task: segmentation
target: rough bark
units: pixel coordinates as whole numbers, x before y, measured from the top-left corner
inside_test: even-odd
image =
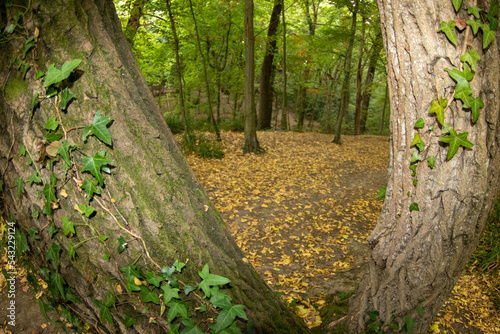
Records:
[[[258,129],[270,129],[271,127],[273,96],[272,79],[275,68],[274,61],[274,56],[277,51],[277,32],[280,20],[281,8],[281,0],[275,0],[273,9],[271,15],[268,30],[266,48],[260,75],[259,97],[258,114]]]
[[[383,45],[382,32],[379,30],[377,34],[373,45],[371,51],[369,63],[366,77],[363,86],[363,91],[361,108],[360,131],[361,134],[366,131],[366,122],[368,114],[368,110],[372,93],[372,84],[375,74],[378,62]]]
[[[384,125],[385,115],[388,99],[389,98],[388,91],[388,82],[386,85],[385,92],[384,103],[383,105],[381,118],[379,128],[379,134],[382,134],[383,129]]]
[[[485,105],[476,124],[472,124],[470,112],[463,110],[460,102],[452,102],[450,111],[445,113],[445,122],[450,124],[459,132],[469,132],[468,138],[475,146],[469,149],[460,148],[454,158],[447,162],[448,146],[440,142],[441,131],[434,116],[428,113],[432,100],[451,94],[450,89],[456,85],[443,68],[457,68],[464,49],[464,34],[460,35],[457,49],[441,33],[437,33],[441,22],[455,19],[455,14],[451,1],[395,0],[379,0],[379,6],[388,65],[392,137],[389,181],[384,205],[378,224],[368,240],[373,250],[369,260],[369,273],[352,301],[348,321],[351,333],[358,333],[364,328],[368,311],[379,311],[379,321],[389,325],[394,319],[402,326],[407,316],[416,319],[416,324],[411,333],[426,333],[436,314],[459,278],[476,246],[499,189],[500,181],[500,113],[499,98],[500,86],[498,37],[485,52],[477,38],[471,44],[481,57],[475,77],[471,84],[475,96],[480,95]],[[427,127],[434,124],[434,131],[419,131],[427,148],[421,153],[423,160],[417,164],[416,176],[418,183],[414,187],[410,161],[412,149],[410,145],[416,132],[414,124],[422,116]],[[432,170],[426,162],[428,156],[435,156],[435,166]],[[412,203],[418,203],[419,211],[409,211]],[[488,2],[479,2],[478,7],[489,9]],[[420,306],[423,314],[419,315],[417,310]]]
[[[346,52],[344,67],[344,78],[342,86],[341,97],[341,101],[338,115],[337,119],[336,130],[333,142],[340,145],[342,143],[341,138],[342,127],[343,117],[348,111],[350,96],[349,83],[350,85],[351,70],[352,52],[353,48],[356,29],[356,25],[358,6],[359,2],[360,1],[356,0],[354,6],[352,10],[352,17],[351,34],[348,48]]]
[[[243,153],[258,153],[263,151],[259,144],[257,137],[257,119],[255,107],[254,84],[254,71],[255,67],[254,58],[254,40],[253,17],[253,0],[245,0],[245,16],[244,20],[245,36],[245,84],[244,99],[245,117],[244,142]]]
[[[14,216],[20,229],[26,233],[31,228],[38,230],[39,241],[28,238],[34,267],[52,266],[44,255],[53,242],[61,248],[59,269],[71,292],[80,298],[81,303],[71,303],[71,308],[96,328],[98,333],[165,333],[168,326],[165,316],[159,316],[159,307],[143,303],[137,293],[126,293],[126,282],[118,267],[134,264],[158,273],[158,266],[171,265],[176,259],[189,262],[179,279],[192,284],[199,282],[198,272],[206,262],[213,273],[227,277],[232,281],[228,290],[235,303],[245,304],[255,333],[297,333],[308,331],[279,301],[253,268],[245,262],[244,255],[234,242],[224,223],[180,152],[139,70],[121,27],[112,0],[68,1],[31,1],[31,7],[21,20],[29,36],[39,31],[36,44],[30,51],[27,59],[35,60],[24,81],[16,69],[10,66],[10,59],[22,50],[24,39],[15,37],[2,46],[0,61],[0,119],[7,121],[0,123],[0,169],[2,173],[3,197],[6,213]],[[66,61],[76,58],[83,60],[69,81],[70,91],[77,96],[61,116],[69,141],[80,146],[74,153],[76,166],[64,177],[62,160],[54,163],[54,172],[57,176],[56,191],[59,206],[50,218],[42,213],[37,219],[31,216],[35,206],[43,207],[43,199],[36,194],[44,189],[41,185],[24,183],[24,191],[19,199],[16,194],[15,178],[26,180],[38,168],[44,183],[49,179],[49,165],[35,162],[30,165],[28,156],[20,156],[18,148],[23,144],[36,161],[36,142],[46,134],[45,125],[49,118],[57,115],[52,105],[45,99],[31,116],[30,105],[35,89],[44,90],[34,78],[38,69],[45,71],[50,63],[59,67]],[[73,179],[92,179],[89,174],[80,172],[82,155],[90,155],[106,149],[106,157],[112,161],[111,175],[104,175],[104,188],[89,203],[96,208],[96,215],[89,220],[89,225],[108,238],[104,243],[97,239],[88,227],[76,225],[82,223],[82,216],[73,208],[75,204],[86,204],[86,199]],[[91,124],[97,109],[114,118],[110,130],[113,145],[107,147],[92,135],[82,144],[82,126]],[[116,308],[109,308],[115,326],[99,320],[100,311],[93,299],[103,300],[107,291],[116,297]],[[64,236],[61,220],[66,215],[75,225],[76,235],[69,237]],[[78,247],[76,261],[68,258],[68,240],[74,244],[87,240]],[[15,10],[5,11],[2,4],[0,28],[15,15]],[[137,318],[138,324],[125,328],[123,312]],[[122,235],[128,242],[128,248],[119,254],[117,239]],[[51,238],[46,227],[50,223],[60,230]],[[104,251],[109,251],[110,261],[103,260]],[[149,323],[150,317],[154,317],[157,323]],[[145,313],[145,306],[149,306],[149,313]],[[62,197],[63,188],[68,195]],[[115,289],[120,285],[123,293]]]

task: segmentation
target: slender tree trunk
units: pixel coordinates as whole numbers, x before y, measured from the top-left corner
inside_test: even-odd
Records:
[[[201,280],[198,274],[204,264],[209,264],[211,273],[227,277],[231,282],[227,290],[235,304],[243,304],[250,319],[247,324],[254,333],[304,333],[308,330],[278,299],[247,261],[178,148],[140,72],[134,56],[123,32],[111,0],[91,0],[66,2],[32,0],[31,6],[21,19],[25,28],[2,46],[0,61],[0,119],[7,121],[0,123],[0,168],[3,187],[2,198],[3,212],[14,217],[17,223],[16,229],[25,232],[36,230],[38,240],[27,238],[33,265],[37,273],[41,267],[55,279],[48,284],[61,296],[57,305],[67,305],[92,325],[97,333],[168,333],[167,312],[160,316],[160,306],[143,300],[140,292],[127,292],[128,281],[120,268],[135,265],[158,276],[163,266],[169,267],[177,260],[188,263],[178,279],[195,287]],[[76,57],[83,60],[68,79],[69,91],[77,97],[68,104],[66,113],[58,113],[54,103],[49,102],[41,82],[35,79],[36,67],[45,72],[51,63],[57,68]],[[79,145],[71,154],[74,159],[69,170],[65,170],[65,159],[58,159],[53,165],[46,161],[36,162],[44,144],[37,144],[48,132],[45,127],[49,119],[54,117],[59,124],[57,131],[72,145]],[[81,190],[82,181],[97,181],[91,174],[82,171],[83,159],[103,160],[102,150],[106,152],[105,158],[110,160],[110,174],[102,173],[104,187],[94,185],[100,191],[90,200]],[[98,111],[114,120],[108,126],[113,145],[105,145],[94,135],[90,135],[82,142],[83,126],[91,127]],[[22,75],[10,65],[10,59],[19,55],[27,37],[35,35],[35,29],[40,32],[26,59],[33,67],[23,80]],[[114,306],[107,309],[110,321],[101,319],[103,306],[95,303],[97,299],[103,302],[108,294],[114,297]],[[18,9],[1,7],[0,27],[11,21]],[[77,205],[94,207],[97,211],[88,219],[73,208]],[[38,108],[31,112],[30,104],[37,89],[44,92]],[[64,233],[64,216],[72,223],[76,233]],[[137,324],[127,328],[124,313],[136,319]],[[191,309],[203,302],[184,299]],[[42,181],[29,184],[30,175],[38,175]],[[75,259],[69,258],[70,241],[76,251]],[[81,302],[71,302],[66,299],[72,295],[77,296]],[[22,144],[26,150],[25,157],[17,153]],[[206,332],[209,323],[205,320],[199,324]],[[16,184],[23,186],[19,197],[16,193]],[[147,290],[160,291],[149,283]]]
[[[273,73],[275,69],[274,60],[274,56],[277,51],[277,46],[276,35],[279,24],[282,5],[280,0],[275,0],[273,9],[271,14],[267,37],[266,49],[261,69],[259,90],[258,121],[258,129],[267,129],[271,128],[273,97],[272,80],[274,77]]]
[[[301,131],[303,128],[306,109],[306,97],[306,88],[304,84],[302,83],[301,82],[298,90],[298,94],[296,106],[297,118],[297,130]],[[304,71],[304,76],[308,76],[309,72],[308,70]]]
[[[220,121],[220,117],[221,97],[221,85],[220,72],[217,72],[217,113],[217,122],[219,125]]]
[[[179,92],[179,103],[183,125],[185,139],[188,146],[191,145],[192,139],[190,130],[188,126],[184,100],[183,86],[181,68],[181,62],[179,52],[179,42],[176,30],[175,22],[173,16],[171,9],[171,4],[170,0],[167,0],[167,7],[170,23],[174,41],[174,47],[176,63],[176,73],[178,82]]]
[[[361,111],[360,129],[360,133],[364,133],[366,130],[366,123],[370,101],[372,93],[372,85],[381,51],[383,47],[382,32],[379,30],[377,34],[371,51],[369,63],[367,73],[363,87],[363,93]]]
[[[286,88],[287,84],[286,56],[286,28],[285,13],[285,9],[284,0],[282,0],[282,14],[283,36],[283,61],[282,59],[283,67],[283,99],[282,103],[281,122],[281,130],[286,131],[288,128],[288,124],[287,97],[287,92]]]
[[[259,144],[256,131],[257,129],[257,120],[254,99],[255,99],[254,90],[254,72],[255,68],[254,59],[254,40],[253,17],[253,11],[254,7],[253,0],[245,0],[245,17],[244,21],[245,35],[245,94],[244,98],[245,104],[245,140],[243,149],[243,153],[258,153],[263,151]]]
[[[345,73],[342,87],[341,96],[341,100],[338,117],[337,118],[336,132],[334,137],[333,142],[340,145],[341,143],[341,136],[343,117],[348,111],[350,95],[350,89],[349,91],[351,71],[352,50],[353,48],[356,29],[356,22],[359,0],[356,0],[353,7],[352,16],[351,34],[348,48],[346,52],[344,67],[344,73]]]
[[[221,141],[220,133],[217,124],[213,115],[212,103],[211,98],[211,93],[209,81],[205,56],[201,47],[201,44],[196,17],[194,11],[191,0],[189,0],[190,9],[193,19],[196,35],[197,46],[201,57],[202,57],[203,71],[207,97],[208,103],[208,113],[209,119],[211,123],[216,134],[217,141]],[[169,1],[171,0],[166,0]]]
[[[468,44],[481,55],[474,78],[470,83],[475,96],[479,95],[485,104],[476,123],[472,124],[470,111],[463,109],[461,101],[451,100],[451,91],[456,84],[444,69],[459,67],[464,50],[464,33],[459,36],[457,48],[451,44],[443,33],[438,33],[439,25],[456,17],[451,1],[397,0],[379,0],[379,5],[385,46],[387,53],[392,137],[389,181],[383,209],[378,224],[367,240],[373,250],[369,260],[369,272],[352,301],[347,319],[350,333],[357,333],[363,330],[369,318],[367,312],[378,312],[378,321],[387,325],[381,330],[386,330],[394,320],[399,323],[400,332],[404,332],[403,325],[412,319],[416,322],[410,333],[427,333],[429,326],[456,283],[476,247],[500,186],[500,84],[498,35],[486,51],[482,50],[481,38],[476,38],[470,31]],[[460,147],[452,160],[446,159],[450,146],[439,140],[443,134],[435,116],[429,113],[430,105],[444,95],[450,101],[450,110],[445,111],[444,122],[451,124],[458,133],[468,133],[467,138],[474,146],[467,149]],[[412,176],[410,168],[413,147],[409,147],[417,132],[426,146],[420,154],[423,161],[416,163],[416,175]],[[425,129],[415,129],[415,124],[420,117],[425,121]],[[481,2],[477,5],[488,12],[489,2]],[[435,157],[434,168],[429,167],[427,158]],[[463,9],[458,15],[465,17]]]
[[[357,68],[356,77],[356,101],[355,106],[354,129],[354,135],[360,135],[361,119],[362,98],[363,100],[362,91],[362,77],[363,71],[362,60],[364,52],[365,34],[366,18],[362,15],[362,24],[361,37],[359,51]]]
[[[140,26],[140,20],[143,15],[143,11],[145,3],[145,0],[135,0],[132,5],[132,7],[125,31],[125,34],[128,42],[133,48],[134,40],[137,30]]]
[[[382,112],[379,129],[379,134],[382,134],[383,128],[384,127],[385,113],[387,105],[389,94],[389,92],[388,83],[386,84],[385,93],[384,103],[383,105]]]

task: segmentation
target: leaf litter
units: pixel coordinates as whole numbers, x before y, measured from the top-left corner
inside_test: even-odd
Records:
[[[248,259],[265,280],[311,328],[321,324],[318,309],[325,305],[327,296],[352,290],[363,278],[370,249],[365,241],[377,222],[384,201],[376,198],[379,189],[386,186],[389,158],[389,138],[381,136],[344,136],[344,144],[340,146],[331,143],[331,135],[314,133],[278,132],[258,132],[258,138],[266,154],[242,154],[243,133],[222,132],[224,159],[210,160],[188,154],[187,159],[215,205],[221,213],[237,243]],[[498,289],[490,280],[472,272],[466,272],[462,276],[433,324],[429,333],[499,333],[500,307],[494,305],[487,295],[488,289]]]

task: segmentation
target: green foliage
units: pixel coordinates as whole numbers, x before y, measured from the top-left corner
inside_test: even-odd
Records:
[[[192,135],[192,143],[186,143],[185,148],[189,151],[194,152],[198,156],[202,158],[217,159],[222,159],[225,155],[220,144],[220,143],[214,141],[209,139],[202,134],[196,136]]]
[[[49,65],[48,69],[45,74],[44,82],[43,87],[45,88],[51,86],[49,85],[58,84],[67,78],[68,78],[72,71],[81,63],[82,59],[75,59],[71,61],[67,61],[62,65],[61,69],[57,69],[54,64]]]
[[[447,143],[449,144],[449,148],[447,156],[447,160],[451,160],[453,157],[457,152],[459,147],[462,146],[466,148],[470,148],[474,146],[471,142],[467,140],[468,132],[466,132],[459,134],[454,130],[450,128],[450,135],[446,136],[443,136],[440,138],[442,142]]]
[[[89,126],[85,126],[82,137],[82,139],[85,143],[88,135],[94,135],[100,140],[108,145],[112,144],[110,135],[109,131],[107,127],[112,120],[110,117],[102,116],[99,109],[94,116],[93,124]]]
[[[386,193],[386,187],[381,187],[378,191],[377,195],[375,196],[380,199],[385,199]]]
[[[455,28],[455,22],[451,19],[448,23],[443,21],[438,31],[439,32],[444,32],[449,41],[454,45],[457,46],[457,36],[454,30]]]
[[[84,166],[79,170],[83,172],[87,171],[91,173],[96,179],[101,187],[104,185],[103,176],[102,178],[101,170],[104,166],[109,165],[112,161],[106,158],[105,157],[105,151],[100,151],[102,152],[97,153],[92,157],[83,157],[82,161]]]
[[[178,134],[183,132],[184,131],[184,127],[180,115],[171,113],[164,113],[164,118],[170,130],[173,134]]]

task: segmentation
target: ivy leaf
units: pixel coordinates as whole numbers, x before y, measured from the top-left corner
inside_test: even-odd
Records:
[[[481,9],[475,5],[471,7],[468,7],[468,14],[473,14],[476,18],[477,19],[481,18],[480,17],[480,13]]]
[[[416,122],[414,126],[414,128],[418,129],[419,128],[423,128],[425,125],[423,118],[419,118]]]
[[[146,275],[146,282],[150,284],[152,284],[156,287],[159,287],[159,285],[162,281],[162,279],[161,278],[156,276],[154,272],[147,272]]]
[[[412,151],[411,163],[416,163],[414,162],[420,161],[422,160],[422,156],[418,154],[418,151]]]
[[[421,141],[415,145],[418,149],[420,153],[421,152],[425,149],[425,143],[422,141]]]
[[[232,306],[231,299],[229,296],[224,293],[220,291],[218,286],[212,288],[210,302],[215,306],[222,309],[230,308]]]
[[[110,164],[112,161],[104,157],[105,152],[99,152],[94,155],[94,157],[83,157],[83,167],[79,170],[83,172],[88,171],[95,177],[99,183],[101,187],[104,185],[103,178],[101,172],[102,166]]]
[[[416,133],[415,134],[414,138],[410,146],[413,146],[421,142],[422,141],[421,138],[420,134]]]
[[[457,46],[457,37],[455,31],[454,32],[455,26],[455,22],[451,19],[448,23],[443,21],[442,21],[439,29],[438,30],[439,33],[440,31],[444,32],[449,41],[456,46]]]
[[[118,250],[119,253],[121,253],[126,249],[128,244],[125,240],[123,236],[120,236],[118,239],[119,243]]]
[[[184,293],[186,296],[191,292],[195,290],[196,288],[190,285],[186,285],[185,290],[184,288]]]
[[[94,117],[93,124],[89,126],[85,126],[83,133],[82,140],[85,141],[88,135],[95,135],[99,139],[108,145],[112,145],[110,133],[107,128],[108,124],[113,120],[109,117],[102,116],[100,111],[98,110]]]
[[[60,109],[62,110],[66,110],[68,104],[76,95],[70,93],[67,87],[62,91],[60,103]]]
[[[128,314],[125,313],[123,314],[125,319],[124,318],[124,323],[127,328],[131,327],[133,325],[137,324],[137,320],[128,315]]]
[[[109,322],[113,327],[114,325],[114,323],[112,318],[111,313],[108,307],[103,307],[101,308],[100,317],[101,321],[104,323],[105,320]]]
[[[15,178],[14,180],[17,187],[17,197],[20,199],[24,191],[24,183],[22,179],[20,178]]]
[[[202,334],[206,333],[204,332],[197,327],[194,323],[185,325],[184,321],[182,322],[185,326],[185,328],[183,329],[181,333],[184,334]],[[221,334],[223,333],[221,332],[220,332]],[[172,326],[171,324],[170,326]],[[177,326],[179,326],[178,324]],[[240,332],[241,334],[241,331]]]
[[[30,106],[30,109],[32,113],[32,115],[36,107],[39,103],[39,96],[40,92],[41,91],[37,90],[32,98]]]
[[[71,61],[66,61],[62,66],[60,70],[56,68],[54,64],[50,64],[45,76],[43,87],[48,87],[53,84],[56,84],[68,78],[72,71],[81,63],[82,59],[75,59]]]
[[[57,201],[56,195],[55,194],[55,190],[53,185],[46,183],[44,186],[43,190],[43,194],[45,197],[45,206],[44,211],[47,215],[51,216],[52,210],[51,203]]]
[[[146,303],[147,302],[152,302],[156,304],[159,304],[159,298],[158,294],[150,290],[145,286],[144,285],[140,285],[141,293],[141,300]]]
[[[432,103],[432,105],[429,111],[429,113],[434,114],[432,113],[436,114],[438,122],[442,125],[444,121],[444,109],[442,105],[437,102],[438,101],[433,100]]]
[[[57,153],[58,154],[64,159],[65,163],[68,168],[72,166],[72,164],[69,153],[74,150],[77,147],[71,145],[68,140],[65,140],[62,145],[58,150]]]
[[[476,69],[477,60],[478,62],[480,59],[480,57],[474,49],[471,49],[470,51],[463,54],[461,58],[462,63],[463,62],[467,62],[470,66],[473,72],[474,71],[475,73]]]
[[[56,228],[54,224],[50,224],[47,229],[49,236],[49,238],[52,238],[55,233],[57,233],[58,229]]]
[[[42,179],[38,173],[39,172],[33,172],[35,173],[31,174],[29,179],[28,180],[30,186],[34,183],[42,183]]]
[[[469,82],[466,78],[467,74],[457,69],[453,69],[451,70],[447,68],[443,69],[446,70],[449,74],[449,75],[453,80],[457,82],[457,84],[455,88],[457,93],[461,90],[466,88],[470,88]]]
[[[466,23],[472,28],[474,35],[476,35],[479,29],[483,27],[483,25],[480,20],[467,20]]]
[[[185,267],[186,263],[180,262],[177,260],[176,260],[173,265],[176,269],[176,271],[180,273],[184,267]]]
[[[58,270],[59,257],[59,253],[61,250],[61,249],[58,245],[53,242],[50,248],[47,250],[46,255],[46,260],[48,261],[52,260],[53,261],[53,265],[56,271]]]
[[[36,75],[35,78],[35,80],[37,80],[45,75],[45,72],[44,72],[40,70],[39,70]],[[38,90],[36,95],[37,95],[41,92],[39,91]]]
[[[75,260],[76,258],[76,253],[74,248],[71,242],[69,240],[68,242],[69,246],[68,247],[68,254],[70,258],[71,259]]]
[[[461,6],[462,2],[462,0],[452,0],[453,5],[456,12],[458,12]]]
[[[62,138],[62,134],[55,133],[51,132],[47,133],[46,133],[44,137],[46,140],[46,141],[50,143],[55,142]],[[56,152],[55,156],[57,154]]]
[[[433,169],[435,165],[435,156],[429,156],[428,159],[428,164],[431,169]]]
[[[53,118],[49,118],[46,124],[45,129],[51,131],[49,130],[55,131],[59,125],[58,120],[57,122],[57,117],[51,117]]]
[[[69,221],[68,217],[64,216],[60,218],[63,224],[63,228],[64,234],[67,236],[71,231],[71,233],[76,234],[73,224]]]
[[[167,304],[173,299],[171,298],[180,299],[178,292],[181,291],[177,288],[173,288],[168,284],[164,284],[166,285],[162,285],[161,288],[164,292],[163,296],[164,300],[164,303]]]
[[[466,148],[470,148],[474,146],[471,142],[467,140],[468,132],[466,132],[459,134],[454,130],[450,128],[450,135],[446,136],[441,136],[440,138],[442,142],[447,143],[449,144],[449,148],[447,156],[448,161],[452,159],[453,157],[457,152],[459,147],[462,146]]]
[[[420,211],[419,208],[418,204],[416,203],[412,203],[410,206],[410,212],[413,211]]]
[[[226,278],[221,276],[215,275],[209,273],[209,267],[206,263],[201,272],[198,272],[200,277],[204,280],[199,284],[199,288],[202,289],[206,296],[209,297],[211,296],[210,286],[219,285],[223,285],[231,282],[230,280]]]
[[[462,101],[464,109],[469,107],[468,104],[470,97],[471,99],[472,89],[469,87],[465,87],[459,91],[456,91],[454,97]]]
[[[95,210],[96,209],[91,206],[87,207],[86,205],[82,204],[77,204],[78,210],[81,214],[84,214],[88,219],[94,212]]]
[[[99,235],[99,238],[102,243],[103,243],[109,238],[105,235]]]
[[[51,283],[55,286],[56,286],[63,299],[65,299],[64,283],[65,285],[66,283],[62,275],[59,273],[58,273],[56,269],[56,272],[51,274]]]
[[[100,190],[97,187],[93,182],[88,180],[84,180],[84,182],[81,187],[86,193],[88,197],[87,198],[87,203],[89,203],[92,198],[94,194],[100,194]]]
[[[476,97],[476,98],[471,97],[468,102],[468,104],[471,109],[473,121],[475,124],[479,117],[479,109],[484,108],[484,104],[481,98],[480,97]]]
[[[227,327],[234,321],[237,316],[243,319],[248,319],[244,310],[244,305],[232,305],[231,307],[223,309],[217,318],[213,328],[217,332],[218,332]]]
[[[482,26],[483,34],[483,49],[486,49],[489,45],[495,38],[495,30],[491,30],[489,25],[485,24]]]
[[[411,164],[409,168],[413,172],[411,176],[415,176],[416,174],[416,166],[415,164]]]
[[[104,301],[104,306],[108,307],[112,307],[116,304],[116,300],[114,296],[108,292],[107,291]]]
[[[180,315],[184,318],[189,318],[189,314],[188,312],[187,305],[182,302],[172,301],[166,305],[170,308],[167,316],[169,323],[179,315]]]
[[[464,72],[463,70],[464,76],[469,82],[473,80],[474,76],[474,74],[475,73],[471,72],[469,65],[466,63],[464,63]]]

